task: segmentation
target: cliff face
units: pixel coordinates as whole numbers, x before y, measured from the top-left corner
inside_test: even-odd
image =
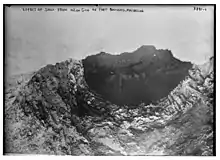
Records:
[[[213,155],[213,115],[214,97],[213,92],[214,84],[213,59],[201,66],[194,65],[189,71],[186,77],[181,80],[169,93],[153,104],[147,104],[143,103],[132,107],[127,105],[119,106],[107,101],[100,95],[92,91],[87,84],[84,75],[83,62],[71,59],[54,65],[48,65],[38,71],[28,75],[22,75],[17,83],[6,87],[5,100],[5,153],[42,154],[71,155]],[[152,68],[163,69],[160,63],[156,63],[149,66],[149,61],[139,63],[139,58],[136,62],[138,65],[134,65],[133,70],[141,73],[142,66],[139,68],[139,64],[148,66]],[[166,72],[173,72],[176,74],[181,71],[181,68],[176,70],[171,67],[170,71],[166,68]],[[124,71],[116,71],[117,67],[125,64],[116,64],[115,72],[124,73]],[[152,52],[155,47],[146,47]],[[98,56],[113,56],[103,53]],[[134,55],[125,53],[124,55],[129,57]],[[96,81],[103,78],[100,76]],[[170,56],[172,60],[172,55],[167,52]],[[137,74],[131,71],[131,74]]]
[[[131,53],[123,53],[119,55],[114,55],[108,54],[103,52],[99,54],[90,56],[83,60],[83,64],[85,71],[85,78],[87,82],[91,89],[102,95],[106,99],[116,104],[123,105],[123,104],[132,105],[136,105],[144,101],[147,104],[154,102],[159,99],[167,95],[171,90],[177,86],[180,81],[184,79],[184,77],[188,75],[188,70],[193,65],[189,62],[182,62],[175,58],[169,50],[158,50],[153,46],[142,46],[135,51]]]

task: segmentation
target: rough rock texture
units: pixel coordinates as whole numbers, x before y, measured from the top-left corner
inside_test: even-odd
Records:
[[[158,101],[154,104],[145,105],[144,103],[134,106],[117,106],[105,100],[99,95],[90,90],[84,78],[84,73],[82,62],[71,59],[54,65],[48,65],[41,69],[37,72],[32,74],[30,80],[22,79],[15,85],[6,88],[5,98],[5,153],[37,154],[74,155],[213,155],[213,139],[214,135],[213,126],[213,109],[214,105],[213,84],[214,75],[213,68],[213,58],[203,66],[198,66],[194,65],[190,71],[188,76],[166,96]]]

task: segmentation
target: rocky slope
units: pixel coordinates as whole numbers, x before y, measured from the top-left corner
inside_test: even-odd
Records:
[[[133,106],[124,105],[120,106],[113,104],[105,100],[99,95],[90,90],[84,78],[83,62],[71,59],[54,65],[48,65],[36,72],[29,75],[23,75],[17,83],[6,87],[5,100],[5,122],[4,127],[5,153],[40,154],[71,155],[213,155],[214,134],[213,125],[214,94],[213,89],[214,74],[213,69],[213,59],[201,66],[194,65],[189,71],[188,76],[184,79],[166,96],[159,100],[154,104],[145,105],[144,103]]]

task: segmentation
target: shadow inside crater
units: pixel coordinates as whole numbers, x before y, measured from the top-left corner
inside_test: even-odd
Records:
[[[136,105],[142,102],[146,104],[153,103],[162,98],[166,96],[188,75],[188,71],[193,65],[189,62],[183,62],[175,58],[169,50],[158,50],[153,46],[142,46],[135,51],[131,53],[123,53],[119,55],[113,55],[106,53],[102,52],[98,54],[89,56],[83,59],[83,63],[85,74],[85,79],[90,88],[100,95],[105,99],[110,101],[115,104],[120,105]]]

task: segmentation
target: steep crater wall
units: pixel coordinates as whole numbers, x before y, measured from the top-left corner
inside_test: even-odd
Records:
[[[139,104],[143,102],[147,104],[156,102],[158,100],[168,95],[170,91],[176,87],[179,83],[181,81],[188,75],[188,71],[193,65],[189,62],[183,62],[175,58],[169,50],[158,50],[153,46],[143,46],[131,53],[123,53],[119,55],[112,55],[104,52],[94,55],[89,56],[83,60],[84,72],[85,79],[90,88],[99,94],[103,96],[103,98],[112,102],[119,105],[134,105]]]
[[[102,99],[96,94],[91,92],[84,78],[84,70],[81,61],[71,59],[58,63],[54,65],[48,65],[42,68],[35,73],[33,75],[30,80],[21,87],[17,94],[16,99],[14,103],[18,102],[26,116],[33,115],[42,122],[44,126],[51,127],[58,131],[62,128],[63,125],[68,126],[75,126],[80,133],[84,133],[90,126],[84,124],[80,119],[87,116],[103,119],[110,116],[110,111],[115,109],[112,107],[107,107],[110,103]]]

